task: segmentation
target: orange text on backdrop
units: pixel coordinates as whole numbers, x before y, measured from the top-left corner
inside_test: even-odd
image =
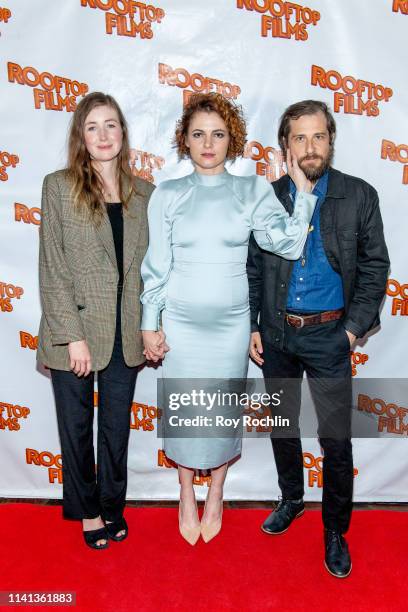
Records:
[[[335,92],[334,95],[333,110],[336,112],[343,112],[346,114],[366,115],[372,117],[378,116],[380,111],[379,106],[379,102],[388,102],[394,93],[391,88],[382,85],[356,78],[352,76],[343,76],[338,72],[334,70],[328,70],[316,65],[312,65],[311,70],[311,84],[325,89],[327,88]]]
[[[308,469],[308,486],[312,488],[316,485],[318,488],[322,488],[323,484],[323,457],[321,456],[315,457],[312,453],[308,452],[303,452],[303,465],[305,469]],[[358,468],[353,468],[354,476],[357,476],[358,472]]]
[[[408,15],[408,0],[393,0],[392,10],[395,12],[399,12],[405,15]]]
[[[264,37],[270,36],[280,38],[289,39],[293,38],[298,41],[304,41],[308,39],[307,27],[310,25],[316,26],[321,17],[319,11],[294,3],[281,0],[237,0],[237,8],[251,11],[255,11],[262,14],[261,21],[261,36]]]
[[[40,452],[34,449],[26,448],[26,463],[29,465],[33,465],[48,468],[48,475],[49,483],[53,484],[54,483],[61,484],[63,480],[62,473],[62,461],[61,454],[54,455],[51,451],[42,451]]]
[[[131,167],[132,174],[147,181],[154,183],[153,170],[161,170],[165,163],[164,157],[159,157],[153,154],[142,151],[141,150],[131,149],[129,162]]]
[[[6,7],[0,7],[0,22],[7,23],[11,17],[12,15],[12,13],[10,9]]]
[[[0,312],[13,312],[13,305],[11,301],[13,299],[20,300],[22,295],[24,294],[24,288],[8,283],[0,281]]]
[[[224,82],[218,79],[204,76],[198,73],[189,73],[185,68],[176,68],[174,69],[170,66],[159,62],[158,69],[159,83],[171,86],[176,86],[184,90],[183,95],[183,104],[185,105],[192,93],[207,93],[214,91],[221,94],[225,97],[231,99],[236,99],[241,92],[241,88],[228,82]]]
[[[18,156],[10,153],[6,151],[0,151],[0,181],[7,181],[9,177],[8,174],[8,168],[15,168],[20,161]]]
[[[367,395],[363,394],[359,394],[357,404],[358,410],[374,415],[378,417],[378,431],[403,435],[408,435],[408,408],[402,407],[394,403],[388,403],[384,400],[380,398],[371,398]]]
[[[135,402],[133,402],[131,409],[131,421],[130,428],[137,430],[141,429],[144,431],[153,431],[155,428],[155,423],[160,416],[160,409],[154,406],[150,406],[146,404]]]
[[[28,332],[24,331],[20,331],[19,333],[20,339],[20,344],[22,348],[28,348],[32,350],[37,350],[38,346],[38,336],[34,336]]]
[[[8,62],[7,66],[9,82],[33,88],[34,106],[37,109],[42,109],[60,111],[65,110],[68,112],[75,112],[78,96],[85,96],[89,89],[88,85],[84,83],[64,77],[52,74],[46,71],[42,72],[31,66],[23,67],[16,63]]]
[[[357,371],[357,366],[364,365],[369,360],[369,356],[368,355],[364,353],[351,351],[350,353],[352,369],[352,376],[356,376],[358,372]]]
[[[15,220],[17,222],[23,222],[27,224],[33,224],[37,226],[41,225],[41,209],[37,207],[31,207],[31,208],[24,204],[15,202],[14,204]]]
[[[393,298],[392,303],[391,315],[395,316],[397,315],[408,316],[408,283],[402,284],[394,279],[388,279],[386,289],[386,295]]]
[[[286,173],[283,168],[283,156],[282,151],[271,146],[264,147],[262,144],[256,141],[251,141],[245,146],[244,158],[248,158],[256,162],[255,170],[257,175],[261,176],[265,176],[268,182],[273,182],[277,180]]]
[[[115,32],[119,36],[126,36],[134,38],[138,36],[142,39],[150,39],[153,37],[152,22],[160,23],[165,16],[165,11],[161,8],[156,7],[152,5],[132,0],[80,0],[82,7],[88,7],[92,9],[99,9],[105,12],[105,21],[106,33],[111,35]],[[115,12],[107,12],[112,10]]]
[[[30,413],[30,409],[24,406],[9,404],[11,403],[0,402],[0,430],[8,429],[10,431],[16,431],[20,430],[21,426],[19,422],[20,419],[27,419],[27,417]]]
[[[172,468],[176,468],[177,466],[175,463],[168,458],[167,457],[164,451],[165,450],[159,449],[158,451],[158,455],[157,464],[159,467]]]
[[[393,162],[397,161],[402,164],[404,164],[402,176],[402,184],[408,184],[408,145],[404,144],[397,145],[391,141],[383,139],[381,147],[381,159],[388,159]]]

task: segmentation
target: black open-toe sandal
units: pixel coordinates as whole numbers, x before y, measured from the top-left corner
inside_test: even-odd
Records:
[[[90,547],[94,549],[105,549],[109,546],[109,542],[107,529],[104,527],[96,530],[84,531],[83,532],[84,539],[86,544]],[[105,544],[98,545],[97,542],[100,540],[106,540]]]
[[[107,532],[110,539],[117,542],[123,541],[128,535],[128,526],[123,516],[121,518],[113,522],[107,523],[105,522]],[[117,536],[116,534],[121,531],[125,531],[124,535]]]

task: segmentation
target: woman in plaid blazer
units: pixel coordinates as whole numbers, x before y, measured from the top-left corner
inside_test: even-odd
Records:
[[[121,540],[127,536],[127,526],[123,516],[127,482],[127,455],[131,407],[138,367],[145,361],[140,329],[140,267],[148,242],[146,211],[148,201],[154,187],[149,183],[132,176],[128,163],[129,145],[126,121],[117,103],[111,96],[96,92],[88,95],[80,102],[74,114],[70,131],[67,169],[45,176],[42,199],[42,221],[40,231],[40,290],[43,313],[39,333],[38,361],[50,369],[56,404],[63,462],[63,509],[65,518],[82,519],[85,542],[93,548],[107,548],[110,539]],[[98,373],[98,434],[96,475],[93,441],[94,374]]]

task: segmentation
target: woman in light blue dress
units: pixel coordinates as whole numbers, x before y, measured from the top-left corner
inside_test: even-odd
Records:
[[[193,173],[180,179],[164,181],[156,189],[149,203],[149,247],[142,266],[142,275],[144,283],[142,328],[147,357],[155,361],[165,355],[163,362],[163,379],[244,379],[247,373],[250,336],[250,318],[246,269],[248,242],[252,230],[260,247],[289,259],[297,259],[301,254],[317,197],[311,195],[311,185],[294,160],[287,159],[289,173],[296,185],[297,191],[294,214],[290,217],[276,197],[272,188],[265,179],[257,176],[240,177],[229,174],[225,169],[225,160],[234,160],[244,152],[246,129],[240,108],[218,94],[197,94],[192,96],[177,127],[176,142],[180,157],[190,157],[195,169]],[[178,464],[180,486],[179,525],[181,534],[192,545],[201,535],[206,542],[216,535],[221,527],[223,488],[228,462],[241,453],[241,437],[177,437],[173,434],[165,438],[165,455]],[[195,469],[211,470],[211,482],[200,526],[192,481]],[[160,330],[160,318],[166,338],[165,344]]]

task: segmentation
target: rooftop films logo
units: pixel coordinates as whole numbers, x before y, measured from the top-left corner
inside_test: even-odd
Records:
[[[402,180],[402,184],[408,184],[408,144],[403,144],[397,145],[391,141],[383,139],[381,147],[381,159],[387,159],[393,162],[397,161],[403,165]]]
[[[26,407],[18,405],[14,405],[9,403],[4,402],[0,402],[0,430],[16,431],[20,430],[21,426],[19,421],[27,418],[30,413],[30,409]]]
[[[263,146],[260,142],[252,141],[245,146],[244,158],[248,158],[256,162],[255,167],[256,174],[260,176],[265,176],[268,182],[273,182],[277,180],[285,174],[283,166],[283,156],[282,151],[271,146]]]
[[[27,348],[34,351],[37,350],[38,346],[38,336],[34,336],[28,332],[24,331],[20,331],[19,334],[20,340],[20,344],[21,348]]]
[[[351,363],[352,373],[352,377],[357,376],[358,372],[357,368],[359,367],[357,366],[364,366],[367,362],[369,359],[369,355],[361,352],[351,351],[350,353]]]
[[[391,315],[394,316],[400,315],[401,316],[408,316],[408,284],[402,284],[394,279],[388,279],[386,287],[386,295],[393,298],[392,299]]]
[[[251,11],[255,11],[261,14],[261,36],[266,37],[271,36],[277,38],[291,39],[293,38],[297,41],[304,41],[308,39],[308,33],[307,28],[311,25],[316,26],[321,17],[320,13],[316,10],[294,3],[281,0],[237,0],[237,8]]]
[[[346,114],[366,115],[372,117],[378,116],[380,112],[379,106],[379,102],[388,102],[394,93],[391,88],[382,85],[356,78],[352,76],[343,76],[338,72],[334,70],[327,70],[322,67],[316,65],[312,65],[311,70],[311,85],[334,91],[333,110],[338,113],[343,112]]]
[[[37,207],[30,207],[25,204],[14,202],[14,220],[17,222],[22,222],[26,224],[32,224],[40,227],[41,221],[41,209]]]
[[[180,87],[183,91],[183,105],[186,105],[190,97],[194,93],[209,93],[213,91],[221,94],[228,99],[236,99],[241,92],[241,88],[239,86],[210,77],[204,76],[198,73],[189,73],[185,68],[176,68],[174,69],[170,66],[159,62],[158,71],[159,83],[164,85]]]
[[[37,110],[43,108],[47,110],[74,112],[76,108],[77,100],[78,96],[85,96],[89,88],[87,84],[64,77],[52,74],[46,71],[40,72],[35,68],[30,66],[24,67],[12,62],[7,62],[8,82],[33,87],[34,106]]]
[[[150,431],[154,431],[157,420],[160,416],[161,411],[157,407],[153,406],[136,402],[133,402],[131,409],[131,418],[130,429],[137,430]]]
[[[26,447],[26,461],[27,465],[32,465],[47,468],[49,483],[54,484],[62,484],[63,480],[62,471],[62,461],[61,454],[54,455],[51,451],[40,451]]]
[[[154,183],[153,171],[162,169],[165,163],[164,158],[141,150],[131,149],[130,152],[130,166],[133,175],[150,182]]]
[[[156,7],[152,5],[132,0],[80,0],[82,6],[105,11],[105,25],[107,34],[111,36],[114,32],[119,36],[126,36],[134,38],[138,36],[142,39],[149,39],[153,38],[153,34],[152,23],[161,23],[165,15],[165,11],[161,8]]]
[[[392,8],[393,12],[400,12],[401,14],[408,15],[408,0],[393,0]]]
[[[1,7],[0,5],[0,23],[8,23],[8,22],[12,15],[12,13],[10,9],[6,7]]]
[[[24,294],[24,289],[21,287],[13,285],[13,284],[0,281],[0,312],[13,312],[13,307],[12,300],[15,299],[20,300],[22,295]]]
[[[317,488],[323,488],[323,456],[315,456],[309,452],[303,452],[303,464],[304,468],[308,470],[308,476],[307,480],[309,488],[313,488],[316,484]],[[358,473],[358,469],[354,467],[354,478]]]
[[[408,436],[408,408],[399,406],[394,403],[388,403],[381,398],[372,398],[364,394],[359,394],[358,397],[357,407],[359,411],[361,411],[372,414],[378,418],[378,431]]]
[[[6,151],[0,151],[0,181],[6,182],[9,178],[8,173],[10,168],[15,168],[20,161],[18,156],[14,154],[10,153]]]

